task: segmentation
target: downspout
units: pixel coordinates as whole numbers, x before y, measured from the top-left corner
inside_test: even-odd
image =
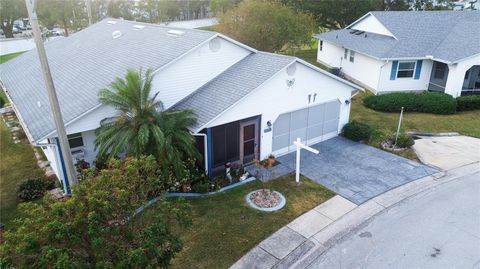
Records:
[[[381,74],[382,76],[383,69],[390,61],[391,60],[386,60],[386,62],[382,65],[380,67],[380,71],[378,79],[377,88],[375,94],[377,94],[378,93],[381,79]]]
[[[202,136],[204,139],[204,158],[205,172],[208,176],[209,172],[208,161],[208,142],[207,135],[202,133],[198,133],[196,134],[192,134],[195,136]]]

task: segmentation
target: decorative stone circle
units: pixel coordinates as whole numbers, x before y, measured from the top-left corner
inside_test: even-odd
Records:
[[[272,191],[268,189],[258,189],[247,194],[245,198],[247,202],[252,208],[263,211],[270,212],[279,210],[285,206],[286,202],[286,198],[280,193],[276,191]]]
[[[386,139],[388,140],[382,142],[381,145],[383,149],[388,151],[395,152],[401,152],[406,150],[409,148],[403,148],[395,147],[393,141],[390,140],[390,139]]]

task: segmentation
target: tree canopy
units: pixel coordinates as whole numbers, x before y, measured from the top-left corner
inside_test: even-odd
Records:
[[[163,200],[159,201],[161,210],[152,211],[148,210],[143,211],[141,216],[135,216],[136,209],[146,204],[147,200],[159,195],[162,191],[159,187],[158,166],[154,157],[142,157],[134,159],[128,159],[124,162],[113,161],[108,169],[100,171],[98,175],[92,174],[74,188],[72,197],[66,201],[55,202],[48,197],[39,202],[29,202],[20,204],[20,216],[15,222],[13,228],[4,232],[4,241],[0,246],[0,267],[5,268],[150,268],[167,267],[175,254],[181,250],[182,244],[178,236],[172,232],[172,225],[188,225],[190,221],[186,215],[186,205],[180,201],[173,203]]]
[[[178,177],[184,177],[183,162],[188,159],[200,157],[195,145],[195,140],[188,129],[197,122],[191,110],[173,111],[164,111],[162,102],[157,99],[158,92],[153,94],[152,87],[153,76],[151,69],[145,72],[128,70],[124,78],[118,78],[111,83],[110,87],[99,92],[99,99],[101,103],[115,108],[119,113],[115,116],[102,120],[101,125],[96,131],[95,147],[99,149],[98,153],[99,157],[114,158],[124,154],[131,156],[152,155],[156,157],[160,164],[166,167],[172,167]]]
[[[28,17],[26,6],[24,0],[2,0],[0,4],[0,23],[1,21],[0,28],[4,31],[5,37],[9,38],[13,37],[12,29],[14,24],[14,21]]]
[[[420,10],[425,10],[446,9],[450,8],[451,0],[364,0],[360,1],[344,0],[324,0],[320,1],[302,0],[282,0],[280,1],[299,10],[310,13],[314,16],[317,25],[326,30],[331,30],[343,28],[349,25],[362,16],[370,11],[382,10],[393,11]]]
[[[236,7],[219,16],[219,24],[217,28],[220,32],[224,33],[248,45],[260,50],[272,52],[276,52],[309,44],[311,43],[312,35],[316,30],[314,21],[312,16],[299,11],[296,11],[278,2],[260,1],[253,1],[247,0],[242,2]]]

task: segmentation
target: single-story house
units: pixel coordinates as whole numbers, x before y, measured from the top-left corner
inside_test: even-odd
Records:
[[[340,69],[340,73],[375,93],[381,93],[403,91],[422,91],[427,90],[447,93],[455,97],[462,95],[475,94],[480,94],[480,11],[384,11],[380,12],[374,11],[366,14],[345,28],[315,35],[319,41],[317,58],[318,62],[334,68]]]
[[[93,163],[97,155],[94,148],[95,132],[103,118],[114,116],[117,112],[114,108],[100,104],[97,95],[100,89],[107,87],[117,77],[123,77],[128,69],[154,69],[153,92],[159,92],[158,97],[168,110],[192,109],[199,121],[190,131],[197,139],[199,149],[205,159],[205,168],[209,175],[222,172],[227,162],[245,164],[255,159],[265,158],[270,154],[281,155],[293,150],[292,141],[298,137],[308,144],[316,143],[338,135],[343,125],[349,121],[350,97],[362,88],[318,68],[298,58],[258,51],[219,33],[192,29],[183,29],[116,19],[105,19],[66,38],[45,44],[50,66],[74,159]],[[57,175],[63,178],[58,157],[59,146],[36,51],[32,50],[23,54],[0,66],[2,84],[31,143],[36,146],[41,146]]]

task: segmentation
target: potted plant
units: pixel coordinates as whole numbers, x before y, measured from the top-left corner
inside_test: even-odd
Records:
[[[268,162],[268,166],[272,167],[276,162],[275,156],[272,154],[271,153],[268,157],[267,162]]]

